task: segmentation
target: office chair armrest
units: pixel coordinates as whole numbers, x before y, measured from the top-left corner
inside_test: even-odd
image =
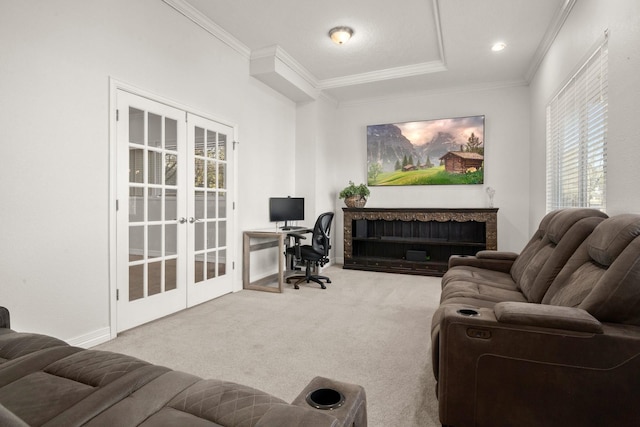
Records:
[[[298,233],[287,233],[287,235],[294,238],[296,242],[296,245],[299,241],[300,240],[304,240],[307,238],[303,235]]]

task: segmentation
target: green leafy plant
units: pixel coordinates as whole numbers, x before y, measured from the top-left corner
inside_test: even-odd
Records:
[[[363,183],[357,186],[351,181],[349,181],[349,185],[342,190],[339,194],[339,198],[341,199],[353,196],[358,196],[366,198],[370,195],[370,191],[367,186]]]

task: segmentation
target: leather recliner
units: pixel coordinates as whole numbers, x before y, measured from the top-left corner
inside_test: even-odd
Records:
[[[640,278],[640,215],[624,214],[602,220],[566,261],[544,294],[540,303],[504,300],[498,301],[476,300],[479,304],[474,305],[471,296],[465,304],[442,302],[438,315],[438,353],[432,356],[437,359],[439,412],[442,425],[459,427],[483,425],[500,426],[575,426],[635,425],[640,418],[640,407],[637,403],[637,391],[640,386]]]

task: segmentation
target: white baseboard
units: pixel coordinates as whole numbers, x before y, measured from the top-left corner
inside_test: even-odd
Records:
[[[110,327],[106,327],[65,341],[70,345],[85,348],[89,348],[101,344],[110,340],[111,338]]]

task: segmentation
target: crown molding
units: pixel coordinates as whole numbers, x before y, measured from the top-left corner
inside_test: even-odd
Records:
[[[251,61],[266,58],[275,58],[279,60],[315,88],[319,87],[317,78],[283,49],[277,45],[273,45],[257,50],[252,51],[250,57]]]
[[[380,103],[387,103],[392,101],[405,100],[411,98],[416,98],[446,94],[467,93],[518,87],[526,87],[529,83],[524,80],[515,80],[511,81],[484,83],[447,87],[441,87],[434,89],[427,89],[419,91],[415,91],[382,96],[363,98],[339,103],[340,107],[349,107],[361,105]]]
[[[541,63],[564,24],[576,2],[576,0],[565,0],[555,15],[555,19],[550,24],[546,31],[544,36],[536,51],[528,68],[525,74],[525,80],[530,83],[537,71]]]
[[[341,77],[322,80],[319,83],[318,88],[322,90],[327,89],[342,87],[393,79],[433,73],[448,70],[443,62],[439,60],[434,61],[380,70]]]
[[[434,20],[436,28],[436,34],[438,47],[441,61],[443,66],[446,67],[446,59],[444,47],[442,29],[440,15],[439,0],[432,0],[433,12]]]
[[[248,60],[250,58],[251,52],[249,48],[225,30],[199,11],[184,0],[162,0],[162,1],[218,39],[239,53]]]
[[[299,78],[305,81],[312,88],[311,92],[317,91],[318,95],[325,89],[335,88],[432,73],[443,71],[447,71],[444,49],[439,7],[439,0],[432,0],[436,30],[437,41],[440,58],[439,60],[351,75],[321,80],[316,77],[283,49],[276,45],[253,51],[185,0],[162,0],[162,1],[253,63],[257,63],[269,60],[283,65]],[[271,86],[275,74],[263,75],[260,79]],[[289,80],[286,75],[292,76],[287,72],[277,76],[278,81]],[[327,101],[336,102],[330,95],[326,95]],[[300,86],[300,82],[296,83],[292,81],[291,86]],[[306,88],[305,92],[310,94],[310,88]],[[275,89],[282,91],[282,87]]]

